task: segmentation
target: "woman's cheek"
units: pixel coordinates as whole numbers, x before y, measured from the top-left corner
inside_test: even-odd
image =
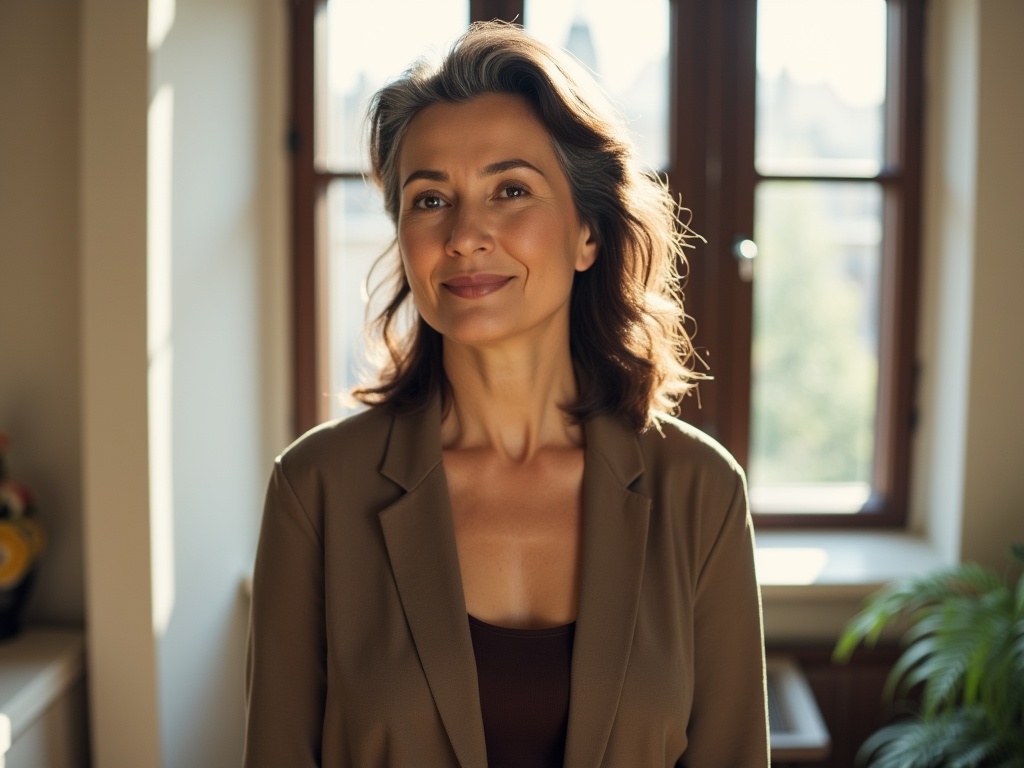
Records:
[[[415,237],[405,232],[399,240],[399,246],[406,279],[410,287],[414,304],[420,315],[431,324],[433,299],[432,294],[433,290],[430,278],[433,266],[426,257],[422,247],[422,243]]]

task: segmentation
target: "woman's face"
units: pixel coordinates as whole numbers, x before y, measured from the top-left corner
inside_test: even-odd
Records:
[[[579,221],[567,180],[554,153],[547,131],[521,97],[490,93],[463,104],[441,103],[423,109],[412,121],[400,147],[398,168],[401,191],[397,239],[417,310],[449,342],[482,347],[523,340],[540,345],[568,336],[569,303],[574,273],[591,267],[598,249],[587,226]]]

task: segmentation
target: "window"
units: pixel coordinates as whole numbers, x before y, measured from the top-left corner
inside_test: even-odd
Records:
[[[698,319],[697,346],[705,348],[715,381],[701,388],[700,408],[689,402],[683,415],[719,438],[747,468],[758,525],[901,525],[907,500],[913,386],[920,171],[920,112],[923,3],[919,0],[742,0],[722,3],[676,0],[676,103],[693,109],[677,111],[672,182],[694,214],[693,227],[709,241],[692,255],[686,294],[688,312]]]
[[[758,525],[887,525],[903,523],[906,504],[913,389],[919,201],[922,0],[637,0],[626,14],[614,0],[580,3],[543,0],[442,0],[425,7],[396,0],[368,5],[347,0],[296,0],[293,4],[294,296],[296,423],[298,431],[345,410],[337,395],[356,382],[368,267],[393,236],[376,193],[365,185],[361,127],[366,100],[380,84],[419,54],[441,49],[473,19],[514,18],[547,42],[567,48],[592,69],[622,110],[652,171],[664,173],[693,215],[691,226],[707,240],[688,254],[687,311],[696,321],[696,342],[714,375],[684,406],[683,417],[720,439],[747,468]]]

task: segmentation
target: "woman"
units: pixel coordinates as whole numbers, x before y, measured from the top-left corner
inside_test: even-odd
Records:
[[[744,474],[719,445],[665,414],[692,385],[674,267],[681,254],[674,206],[668,192],[641,169],[620,123],[571,63],[509,24],[472,26],[436,70],[421,64],[376,94],[370,117],[373,172],[398,233],[395,293],[379,320],[390,358],[377,385],[357,391],[368,410],[305,435],[279,458],[270,482],[254,577],[247,689],[246,766],[568,766],[768,766],[761,627]],[[401,337],[394,324],[411,297],[416,313],[411,332]]]

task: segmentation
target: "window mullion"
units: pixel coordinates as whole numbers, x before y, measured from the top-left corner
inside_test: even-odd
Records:
[[[756,29],[756,0],[714,5],[697,0],[679,0],[676,5],[675,88],[676,141],[673,162],[683,203],[693,209],[693,229],[707,240],[688,253],[690,264],[686,288],[687,312],[696,319],[697,334],[694,342],[710,368],[713,379],[699,387],[699,403],[684,403],[683,417],[709,432],[726,446],[742,464],[746,462],[749,438],[752,301],[751,283],[742,280],[731,248],[735,236],[750,237],[753,227],[754,79],[754,48]]]
[[[523,24],[524,20],[524,14],[523,10],[524,0],[470,0],[470,21],[488,21],[496,19]]]
[[[317,400],[319,327],[317,322],[316,215],[319,195],[314,163],[315,79],[315,17],[324,4],[323,0],[297,0],[292,5],[290,34],[291,42],[291,98],[290,131],[292,204],[292,320],[294,431],[297,436],[318,423]]]
[[[755,179],[754,166],[757,0],[737,0],[725,5],[724,39],[718,48],[723,61],[723,92],[728,96],[723,102],[722,128],[724,137],[722,203],[723,207],[717,252],[723,290],[719,321],[728,332],[723,336],[718,365],[726,357],[723,385],[724,403],[722,440],[742,465],[746,466],[749,452],[751,405],[751,375],[753,319],[753,294],[751,281],[743,279],[737,259],[733,253],[733,242],[753,236]]]
[[[922,0],[888,0],[886,152],[886,165],[896,169],[899,179],[885,187],[883,265],[881,289],[879,407],[875,460],[876,510],[881,517],[896,522],[905,519],[909,493],[910,447],[914,397],[920,204],[923,16]]]
[[[684,206],[691,212],[689,227],[704,238],[708,238],[712,192],[709,188],[706,159],[708,155],[707,114],[710,101],[718,96],[709,93],[706,65],[710,54],[709,39],[701,32],[706,29],[710,5],[702,0],[675,0],[672,5],[670,137],[670,183]],[[696,320],[688,327],[691,332],[696,329],[694,340],[698,353],[705,357],[709,349],[716,348],[716,324],[710,317],[711,308],[716,306],[715,283],[708,243],[694,240],[686,254],[684,297],[687,314]],[[680,410],[682,418],[712,434],[718,432],[717,397],[713,382],[707,382],[698,387],[696,396],[685,399]],[[699,371],[704,369],[696,362]]]

